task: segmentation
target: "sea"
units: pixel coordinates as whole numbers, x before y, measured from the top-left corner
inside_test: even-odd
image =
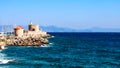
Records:
[[[44,46],[8,46],[4,49],[0,51],[0,68],[120,68],[120,33],[112,33],[108,32],[100,33],[95,32],[91,33],[85,33],[81,32],[75,33],[70,32],[68,33],[64,33],[60,32],[62,33],[48,33],[52,35],[52,38],[48,38],[48,39],[50,43]]]

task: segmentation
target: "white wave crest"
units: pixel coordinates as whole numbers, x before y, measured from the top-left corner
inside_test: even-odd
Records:
[[[39,47],[51,47],[51,46],[46,44],[41,46]]]
[[[54,43],[50,43],[48,44],[52,44]]]
[[[10,62],[14,62],[16,60],[14,59],[8,59],[10,60],[4,59],[0,59],[0,64],[6,64]]]
[[[52,36],[53,39],[55,36]]]
[[[7,64],[7,63],[15,61],[15,59],[8,59],[6,58],[6,54],[0,52],[0,64]]]

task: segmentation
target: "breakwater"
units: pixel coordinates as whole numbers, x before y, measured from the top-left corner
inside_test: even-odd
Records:
[[[40,46],[46,44],[50,43],[49,42],[47,38],[52,36],[49,34],[46,33],[48,32],[45,32],[40,29],[39,30],[39,25],[35,24],[31,24],[33,23],[31,21],[29,25],[28,23],[28,30],[26,30],[21,26],[15,26],[13,30],[15,31],[11,33],[13,34],[10,34],[10,35],[4,32],[1,32],[0,35],[1,33],[0,38],[0,46],[4,46],[2,45],[7,46],[17,46],[15,45],[20,46]]]
[[[39,36],[33,37],[31,36],[27,37],[23,37],[9,36],[5,37],[0,39],[0,44],[2,47],[4,43],[4,46],[43,46],[45,44],[49,44],[49,42],[47,38],[51,37],[52,36],[48,34],[44,36]]]

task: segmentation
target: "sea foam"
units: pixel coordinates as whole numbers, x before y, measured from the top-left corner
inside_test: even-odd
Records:
[[[10,62],[14,62],[16,60],[14,59],[8,59],[10,60],[6,59],[0,59],[0,64],[6,64]]]
[[[52,36],[53,39],[55,36]]]
[[[0,52],[0,64],[7,64],[7,63],[15,61],[15,59],[6,59],[6,54],[4,54]]]

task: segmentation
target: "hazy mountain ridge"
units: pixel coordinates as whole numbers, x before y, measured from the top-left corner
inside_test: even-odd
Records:
[[[88,29],[78,29],[80,30],[68,28],[64,28],[53,26],[41,26],[40,28],[45,31],[48,32],[120,32],[120,28],[101,28],[95,27]]]
[[[80,30],[81,29],[77,30],[78,29],[65,28],[54,26],[40,26],[40,29],[47,32],[120,32],[120,28],[100,28],[96,27],[88,29]],[[0,31],[4,30],[3,29],[3,26],[5,29],[6,25],[0,25]],[[24,29],[28,30],[28,26],[23,26]],[[12,30],[8,28],[7,28],[7,30]],[[13,29],[13,28],[12,27],[12,29]]]

